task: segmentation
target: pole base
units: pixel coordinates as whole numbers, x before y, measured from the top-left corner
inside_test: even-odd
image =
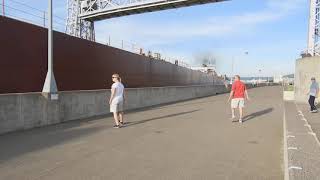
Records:
[[[42,96],[49,100],[58,100],[59,98],[59,94],[57,93],[52,93],[42,92]]]
[[[50,100],[58,100],[58,91],[54,75],[52,71],[48,71],[47,74],[43,88],[42,93],[43,96]]]

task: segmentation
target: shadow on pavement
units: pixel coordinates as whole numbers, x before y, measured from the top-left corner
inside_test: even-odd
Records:
[[[0,165],[5,162],[9,160],[17,158],[20,156],[43,149],[55,147],[71,141],[75,139],[80,139],[81,137],[96,133],[107,129],[112,128],[112,125],[108,125],[104,123],[102,119],[96,118],[89,118],[55,125],[46,127],[32,129],[32,130],[10,133],[0,136]],[[192,113],[201,110],[199,109],[195,110],[177,113],[138,121],[136,122],[127,123],[126,127],[140,124],[145,123],[150,121],[159,120],[164,118],[168,118]],[[94,123],[94,121],[99,121],[103,123]],[[106,117],[107,116],[102,116],[99,118]]]
[[[0,137],[0,165],[5,162],[11,159],[19,158],[19,156],[40,150],[50,148],[61,145],[72,140],[95,133],[105,130],[107,126],[89,127],[82,127],[79,125],[75,126],[72,128],[70,124],[61,124],[56,126],[50,127],[40,128],[27,131],[8,134]]]
[[[195,98],[184,100],[177,101],[166,103],[161,104],[148,107],[146,107],[130,110],[125,110],[126,114],[133,112],[133,113],[141,111],[152,110],[165,109],[175,107],[190,106],[195,105],[206,104],[215,102],[215,103],[220,101],[222,100],[207,100],[207,98],[214,97],[222,97],[226,96],[226,93],[221,93],[223,94],[218,94],[206,96],[199,98]],[[195,102],[193,101],[198,100]]]
[[[152,108],[150,109],[163,109],[175,107],[190,106],[195,105],[206,104],[214,102],[215,101],[210,100],[212,101],[208,100],[210,101],[207,100],[195,102],[192,102],[188,103],[189,102],[191,100],[185,101],[175,102],[179,104],[168,104],[164,106]],[[186,103],[184,102],[188,102],[187,103]],[[217,102],[216,100],[215,102]],[[184,104],[181,104],[182,103]]]
[[[248,115],[243,118],[245,123],[245,121],[247,121],[251,120],[260,116],[262,116],[266,114],[271,113],[273,110],[273,108],[269,108],[262,110]]]
[[[201,110],[199,109],[195,110],[189,111],[184,112],[176,113],[163,116],[147,119],[134,122],[127,122],[125,126],[126,127],[142,124],[148,122],[162,119],[167,118],[178,116],[186,114],[188,114],[199,111]]]

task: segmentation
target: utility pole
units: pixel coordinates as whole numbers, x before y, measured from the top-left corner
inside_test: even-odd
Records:
[[[47,98],[50,100],[57,100],[58,98],[58,91],[54,75],[53,70],[53,32],[52,28],[53,24],[52,17],[52,0],[48,0],[48,69],[45,81],[42,92],[46,98]]]
[[[231,80],[231,84],[233,84],[234,68],[234,55],[232,58],[232,71]]]
[[[233,83],[234,71],[234,69],[235,57],[233,54],[232,59],[232,69],[231,82],[230,80],[231,84]],[[244,55],[249,55],[249,53],[250,52],[246,51],[245,50]]]
[[[261,83],[261,69],[259,69],[259,80],[258,81],[260,85]]]
[[[2,11],[4,17],[5,15],[5,0],[2,0]]]

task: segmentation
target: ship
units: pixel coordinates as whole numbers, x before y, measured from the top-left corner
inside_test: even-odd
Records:
[[[224,83],[223,78],[219,77],[216,73],[200,71],[181,66],[177,63],[168,62],[158,57],[149,56],[142,53],[140,54],[130,52],[103,44],[79,38],[55,31],[53,35],[53,65],[54,73],[59,91],[92,90],[105,89],[109,89],[112,83],[111,76],[115,73],[119,73],[126,88],[158,87],[177,86],[210,85],[221,85]],[[1,69],[0,74],[0,94],[12,93],[41,92],[43,87],[47,71],[47,49],[48,45],[47,33],[47,29],[39,26],[7,17],[0,16],[0,49],[1,55],[0,65]]]

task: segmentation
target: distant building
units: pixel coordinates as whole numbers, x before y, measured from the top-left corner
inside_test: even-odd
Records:
[[[275,75],[273,78],[273,82],[276,83],[282,83],[283,81],[283,76],[281,75]]]
[[[273,81],[275,83],[279,83],[288,84],[292,85],[294,82],[294,74],[290,74],[288,75],[275,75]]]

